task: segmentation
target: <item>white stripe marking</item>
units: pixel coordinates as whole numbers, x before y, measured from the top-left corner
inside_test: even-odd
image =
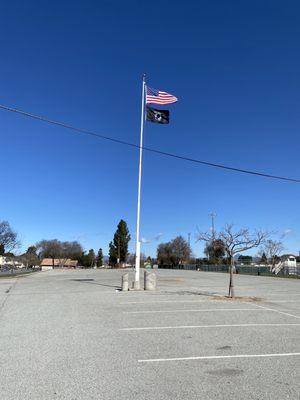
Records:
[[[271,308],[263,306],[253,303],[254,306],[255,304],[255,306],[260,308],[263,309],[270,311],[276,312],[280,314],[295,318],[300,319],[300,316],[295,315],[285,312]]]
[[[159,330],[182,329],[196,329],[217,328],[221,328],[244,327],[275,327],[296,326],[300,326],[300,324],[292,323],[277,323],[271,324],[273,323],[267,324],[269,323],[258,324],[252,323],[254,324],[230,324],[208,325],[196,325],[174,326],[167,326],[145,327],[124,328],[118,329],[121,331],[138,331],[155,330]]]
[[[268,300],[266,299],[265,298],[265,302],[272,303],[296,303],[300,301],[299,299],[289,300],[285,300],[269,299]]]
[[[300,353],[276,353],[272,354],[245,354],[235,355],[213,356],[200,356],[192,357],[172,358],[150,359],[142,360],[138,360],[139,363],[163,362],[170,361],[179,361],[200,360],[221,359],[243,358],[254,358],[275,357],[281,357],[300,356]]]
[[[280,293],[275,293],[267,295],[269,296],[289,296],[287,297],[294,296],[300,296],[300,293],[287,293],[284,292]]]
[[[123,302],[119,303],[122,305],[139,304],[147,304],[149,305],[157,303],[200,303],[207,302],[205,303],[210,303],[215,299],[209,299],[211,300],[206,299],[208,300],[166,300],[148,301],[137,301]],[[219,302],[227,302],[228,304],[228,300],[216,300]]]
[[[156,310],[136,311],[124,311],[125,314],[141,314],[148,313],[146,314],[154,313],[152,314],[161,313],[170,313],[191,312],[212,312],[241,311],[255,311],[253,312],[262,311],[269,311],[267,310],[251,308],[220,308],[218,309],[189,309],[169,310]]]

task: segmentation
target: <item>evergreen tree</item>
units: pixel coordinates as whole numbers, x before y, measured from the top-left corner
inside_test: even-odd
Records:
[[[128,253],[128,244],[131,238],[128,229],[127,224],[124,220],[120,220],[112,242],[110,242],[109,247],[109,259],[110,265],[114,265],[118,262],[126,262],[127,257]]]
[[[0,245],[0,256],[4,255],[5,251],[5,248],[3,244],[1,242]]]
[[[265,264],[265,266],[268,262],[267,256],[266,255],[264,251],[263,254],[262,254],[260,262],[261,264]]]
[[[26,254],[38,255],[37,254],[37,247],[35,246],[29,246],[26,252]]]
[[[96,259],[95,253],[93,249],[90,249],[87,255],[87,267],[93,267]]]
[[[109,244],[109,265],[114,266],[116,265],[117,261],[117,250],[111,241]]]
[[[103,252],[101,247],[98,252],[97,259],[97,266],[98,268],[102,266],[103,264]]]

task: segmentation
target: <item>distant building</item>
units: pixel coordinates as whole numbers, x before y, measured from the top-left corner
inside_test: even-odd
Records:
[[[272,270],[273,273],[277,274],[283,269],[289,274],[293,275],[298,274],[297,262],[296,258],[297,257],[292,254],[285,254],[280,257],[280,262],[276,264],[275,265]]]
[[[291,254],[286,254],[281,257],[281,262],[282,262],[284,267],[288,267],[289,271],[290,270],[297,267],[296,256],[295,256]]]
[[[47,270],[55,268],[76,268],[78,265],[78,261],[64,258],[66,259],[60,259],[44,258],[41,263],[40,265],[42,270]]]
[[[0,256],[0,268],[4,267],[15,268],[15,269],[18,268],[18,269],[25,268],[25,265],[21,262],[17,260],[12,257],[2,256]]]

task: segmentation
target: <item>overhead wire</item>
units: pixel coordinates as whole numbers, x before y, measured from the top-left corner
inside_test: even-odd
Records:
[[[222,164],[210,162],[193,158],[172,153],[160,150],[153,148],[143,146],[142,149],[146,151],[172,158],[208,166],[240,173],[263,177],[271,179],[286,181],[296,183],[300,183],[300,179],[282,176],[274,175],[268,173],[257,171],[245,169],[238,168]],[[0,109],[21,115],[30,118],[34,119],[64,128],[71,130],[78,133],[87,135],[95,137],[99,139],[105,140],[132,147],[135,148],[140,149],[140,146],[136,144],[101,134],[87,129],[79,128],[64,122],[54,120],[46,117],[3,105],[0,104]]]

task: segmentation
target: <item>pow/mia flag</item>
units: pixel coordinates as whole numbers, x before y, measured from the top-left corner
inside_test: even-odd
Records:
[[[147,110],[147,121],[149,121],[155,123],[164,124],[168,124],[169,122],[169,110],[160,110],[152,108],[147,106],[146,108]]]

